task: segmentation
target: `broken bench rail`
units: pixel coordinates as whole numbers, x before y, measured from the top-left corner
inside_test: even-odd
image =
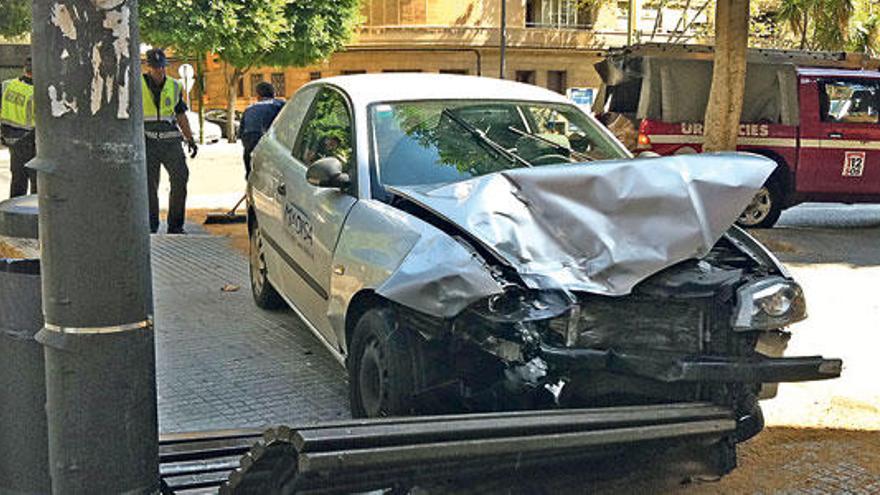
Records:
[[[336,422],[298,428],[277,427],[260,434],[250,430],[164,436],[160,441],[161,474],[167,493],[186,493],[192,490],[219,489],[221,494],[268,493],[345,493],[479,476],[502,476],[520,469],[562,465],[571,461],[607,454],[609,448],[686,439],[722,442],[735,431],[735,420],[731,410],[706,403],[681,403],[660,405],[391,418]]]

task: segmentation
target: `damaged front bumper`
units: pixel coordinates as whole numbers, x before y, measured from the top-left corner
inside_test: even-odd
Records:
[[[826,359],[819,356],[776,358],[759,356],[753,357],[734,357],[703,355],[692,356],[679,354],[659,353],[644,354],[609,350],[564,348],[541,344],[540,356],[551,369],[572,371],[601,370],[656,380],[667,383],[686,382],[721,383],[771,383],[821,380],[840,377],[843,362],[839,359]]]

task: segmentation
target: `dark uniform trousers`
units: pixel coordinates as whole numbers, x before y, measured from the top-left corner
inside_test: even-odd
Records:
[[[164,139],[158,139],[146,138],[146,156],[148,187],[150,230],[155,233],[159,226],[159,212],[158,189],[160,178],[160,164],[164,167],[169,176],[170,192],[167,222],[169,232],[182,230],[185,219],[185,207],[187,192],[187,184],[189,173],[180,138]]]
[[[259,142],[263,134],[250,133],[241,135],[241,139],[243,147],[243,158],[246,171],[246,179],[249,175],[251,170],[251,156],[253,151]]]
[[[10,141],[8,145],[10,153],[10,169],[11,173],[10,192],[9,194],[10,198],[28,194],[28,188],[29,182],[32,195],[37,192],[36,171],[25,167],[28,162],[35,157],[36,152],[35,145],[35,139],[33,131],[29,133],[14,142]]]

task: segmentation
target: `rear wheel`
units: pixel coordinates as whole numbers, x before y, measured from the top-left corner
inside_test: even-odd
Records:
[[[771,178],[767,180],[764,185],[756,194],[750,203],[743,212],[737,221],[738,225],[748,228],[769,228],[773,226],[779,218],[781,214],[783,205],[783,197],[782,190],[777,181]]]
[[[271,310],[282,308],[285,304],[282,298],[268,280],[268,270],[265,258],[265,248],[262,236],[261,230],[258,225],[254,223],[249,233],[249,259],[250,277],[252,293],[256,305],[261,308]]]
[[[414,395],[415,385],[413,363],[414,353],[413,335],[397,323],[394,313],[390,308],[382,307],[368,310],[359,320],[354,330],[348,366],[350,397],[352,415],[356,418],[394,416],[410,414],[414,409]]]

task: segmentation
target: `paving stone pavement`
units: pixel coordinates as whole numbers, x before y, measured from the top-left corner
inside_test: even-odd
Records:
[[[152,236],[152,260],[155,308],[159,427],[161,433],[270,426],[280,424],[296,425],[349,417],[346,377],[343,369],[291,310],[272,312],[258,309],[251,299],[246,258],[231,248],[226,239],[204,235],[172,236]],[[221,289],[228,284],[239,286],[237,291],[225,292]]]

